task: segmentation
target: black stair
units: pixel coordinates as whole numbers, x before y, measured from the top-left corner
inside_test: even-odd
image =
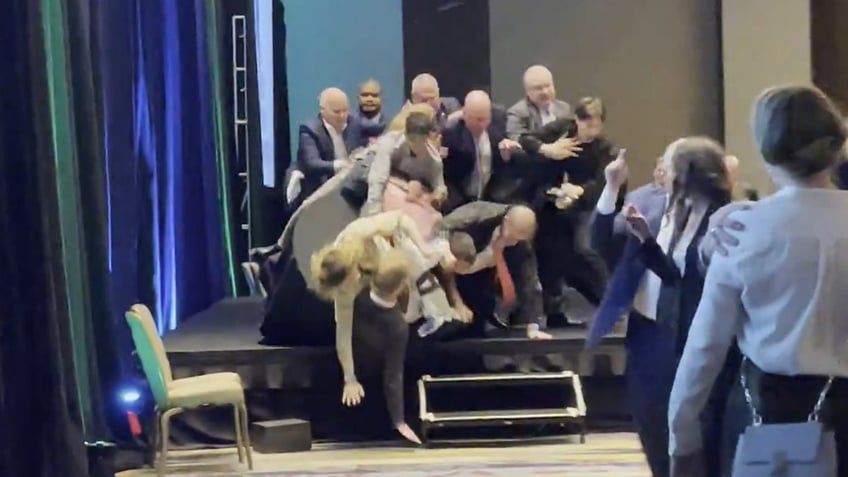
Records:
[[[556,373],[455,375],[434,377],[427,374],[418,381],[419,407],[423,438],[427,441],[429,431],[435,428],[461,427],[508,426],[528,424],[574,424],[578,427],[581,442],[585,442],[584,427],[586,408],[579,376],[569,371]],[[472,397],[477,389],[479,398],[472,401],[476,405],[498,407],[493,409],[441,409],[455,406],[457,402],[449,396],[434,406],[434,396],[439,390],[463,388],[463,395]],[[466,399],[462,404],[469,404]],[[494,397],[503,399],[486,399]]]

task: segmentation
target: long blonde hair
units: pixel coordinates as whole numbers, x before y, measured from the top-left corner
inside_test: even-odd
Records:
[[[328,245],[313,254],[310,261],[310,272],[315,293],[324,299],[332,300],[341,293],[356,292],[362,285],[362,280],[350,280],[351,276],[356,273],[367,278],[373,274],[377,267],[378,252],[373,239],[352,238]]]
[[[435,113],[431,106],[425,103],[420,103],[418,104],[409,104],[403,107],[402,109],[390,122],[386,132],[398,132],[402,133],[405,132],[406,120],[411,113],[420,113],[426,115],[431,121],[435,117]]]

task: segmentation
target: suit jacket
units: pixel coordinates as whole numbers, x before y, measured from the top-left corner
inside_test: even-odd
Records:
[[[513,140],[517,141],[521,135],[540,129],[543,125],[540,111],[536,105],[531,102],[527,98],[523,98],[516,103],[507,110],[507,124],[506,128],[508,137]],[[569,104],[563,101],[555,100],[551,106],[553,114],[557,119],[571,116],[571,108]]]
[[[537,153],[542,145],[553,143],[563,137],[574,137],[577,133],[577,123],[572,117],[562,117],[535,130],[520,135],[518,141],[531,158],[535,158],[533,165],[533,203],[546,202],[546,191],[552,187],[559,187],[566,172],[569,176],[569,182],[584,188],[584,194],[571,210],[576,212],[590,210],[594,207],[605,184],[604,169],[615,157],[617,150],[610,141],[602,137],[596,138],[593,142],[581,145],[582,151],[575,157],[560,161],[550,160]]]
[[[321,118],[317,117],[307,121],[299,127],[299,142],[297,154],[297,167],[305,176],[302,183],[301,197],[307,197],[323,183],[335,174],[333,163],[335,156],[333,141]],[[342,135],[349,153],[358,148],[365,146],[367,141],[363,139],[359,122],[354,117],[349,117],[347,125]]]
[[[704,277],[700,262],[699,248],[701,240],[707,232],[709,215],[723,204],[716,204],[708,209],[686,251],[685,270],[682,274],[674,261],[657,243],[653,238],[641,243],[634,237],[628,237],[623,257],[615,271],[605,296],[598,310],[589,335],[589,346],[596,344],[631,307],[645,273],[649,270],[657,275],[662,281],[656,316],[658,324],[671,328],[677,357],[681,355],[690,326],[698,306],[704,285]],[[650,196],[645,195],[645,208],[642,212],[648,220],[655,237],[667,207],[665,194],[654,194]],[[616,214],[597,214],[592,233],[600,238],[602,234],[611,234]]]
[[[504,257],[515,285],[519,306],[516,323],[528,324],[538,322],[544,318],[541,288],[537,271],[537,264],[535,254],[529,242],[521,242],[504,250]],[[511,205],[482,201],[477,201],[463,205],[444,217],[443,226],[448,232],[462,231],[468,233],[472,238],[478,253],[488,246],[496,228],[500,226]],[[486,273],[492,273],[494,269],[489,269]]]
[[[357,121],[364,144],[368,144],[371,139],[375,139],[384,133],[387,126],[386,115],[382,110],[377,121],[370,120],[362,115],[361,111],[351,111],[350,117]]]
[[[465,120],[461,119],[444,129],[442,136],[442,146],[447,149],[447,157],[443,160],[445,180],[449,192],[444,211],[450,211],[462,205],[479,199],[466,194],[466,185],[474,170],[477,160],[477,148],[475,140],[466,127]],[[491,175],[483,190],[482,199],[488,201],[506,203],[512,202],[515,186],[515,167],[509,162],[505,161],[500,152],[498,145],[506,136],[505,130],[493,121],[488,130],[491,152]]]
[[[447,117],[451,114],[463,108],[458,98],[452,97],[440,97],[441,104],[440,108],[436,112],[435,119],[440,128],[443,129],[447,126]]]

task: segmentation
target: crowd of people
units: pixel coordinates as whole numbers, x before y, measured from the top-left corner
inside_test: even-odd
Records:
[[[290,172],[287,194],[293,212],[277,245],[261,251],[266,289],[270,290],[262,331],[265,344],[335,346],[344,376],[342,402],[355,406],[365,396],[360,377],[380,373],[394,426],[407,440],[420,442],[403,417],[403,360],[408,342],[485,335],[495,328],[519,328],[532,340],[550,339],[550,327],[575,325],[567,298],[577,294],[598,308],[588,327],[587,345],[594,346],[621,323],[626,323],[627,399],[653,476],[726,476],[733,465],[737,439],[754,415],[766,422],[805,421],[813,409],[835,431],[842,476],[848,475],[848,321],[839,314],[848,304],[840,286],[848,281],[848,193],[837,190],[834,174],[844,158],[846,126],[830,100],[814,87],[773,87],[758,99],[752,121],[755,141],[779,192],[759,202],[737,182],[738,159],[706,136],[674,139],[657,160],[652,182],[629,192],[627,154],[603,134],[607,111],[601,98],[586,97],[571,105],[558,99],[550,70],[534,65],[523,74],[526,96],[504,111],[483,91],[469,91],[463,102],[441,97],[435,77],[422,73],[412,81],[409,101],[391,121],[382,112],[379,83],[368,81],[359,88],[359,108],[351,113],[345,93],[332,87],[321,93],[318,116],[300,126],[298,154]]]

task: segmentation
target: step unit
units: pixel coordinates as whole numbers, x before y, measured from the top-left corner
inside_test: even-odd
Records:
[[[427,441],[429,432],[434,428],[500,426],[543,424],[570,424],[578,426],[581,443],[585,442],[584,423],[586,412],[586,407],[579,375],[570,371],[552,373],[526,373],[437,376],[424,375],[418,382],[419,409],[423,438]],[[434,391],[450,387],[461,388],[471,396],[474,388],[497,389],[501,387],[518,387],[532,397],[533,388],[541,385],[558,387],[562,386],[563,405],[553,407],[547,402],[545,406],[533,407],[533,397],[521,398],[520,409],[449,410],[433,410],[430,397]]]

